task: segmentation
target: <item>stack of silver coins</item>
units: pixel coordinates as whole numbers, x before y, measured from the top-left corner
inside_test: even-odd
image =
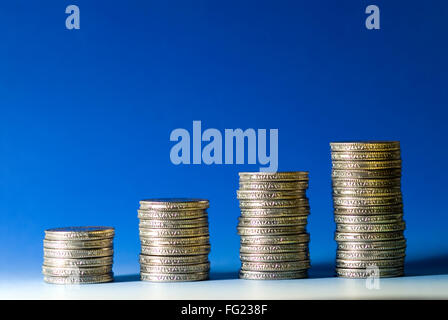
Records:
[[[201,199],[151,199],[140,201],[140,207],[138,211],[141,247],[140,261],[141,271],[141,280],[162,282],[207,280],[209,276],[210,264],[208,258],[210,250],[208,216],[209,201]]]
[[[55,284],[81,284],[100,283],[113,281],[112,264],[113,266],[113,240],[115,233],[114,228],[110,227],[69,227],[61,228],[49,229],[45,231],[44,246],[44,260],[42,270],[44,277],[44,281]]]
[[[240,177],[240,187],[237,192],[241,213],[237,230],[240,237],[240,255],[241,263],[240,278],[257,280],[294,279],[307,277],[310,265],[308,245],[310,237],[306,230],[307,220],[310,210],[308,199],[305,192],[308,187],[308,172],[279,172],[275,173],[255,172],[241,172]]]
[[[383,277],[403,276],[404,272],[404,264],[406,245],[406,241],[404,236],[405,224],[403,220],[403,206],[401,188],[401,160],[400,143],[396,141],[384,141],[380,142],[346,142],[330,143],[333,169],[332,174],[334,217],[337,224],[335,238],[338,244],[336,265],[337,276],[353,278],[364,278],[372,276]]]

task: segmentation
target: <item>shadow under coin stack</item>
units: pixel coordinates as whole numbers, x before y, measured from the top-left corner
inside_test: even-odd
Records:
[[[138,211],[141,247],[140,261],[141,271],[141,280],[162,282],[185,281],[196,281],[208,279],[210,267],[208,256],[210,249],[207,208],[209,207],[209,201],[200,199],[151,199],[140,201],[140,207]]]
[[[404,235],[405,223],[403,219],[403,207],[401,189],[401,164],[400,145],[398,141],[385,141],[381,142],[350,142],[330,143],[333,169],[332,174],[334,217],[337,225],[335,239],[338,245],[336,274],[341,277],[356,278],[364,278],[372,276],[383,277],[395,277],[404,275],[404,262],[406,246],[406,241]]]
[[[308,172],[279,172],[275,173],[255,172],[241,172],[240,177],[240,187],[236,194],[240,204],[241,215],[239,219],[238,230],[240,237],[240,255],[241,263],[240,278],[258,280],[294,279],[307,277],[310,264],[308,247],[309,235],[306,231],[307,220],[310,210],[306,192],[308,185]]]
[[[44,276],[44,281],[55,284],[85,284],[109,282],[113,281],[112,264],[113,266],[113,239],[115,234],[114,228],[108,227],[69,227],[67,228],[61,228],[49,229],[45,231],[44,248],[44,261],[42,269]]]

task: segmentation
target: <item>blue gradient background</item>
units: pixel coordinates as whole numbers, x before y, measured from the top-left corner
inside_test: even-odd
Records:
[[[73,225],[110,225],[116,227],[115,273],[121,274],[137,273],[139,248],[137,210],[139,199],[153,197],[201,197],[210,199],[211,260],[213,272],[233,272],[239,268],[239,239],[236,233],[238,171],[258,171],[259,165],[201,165],[175,166],[170,161],[170,132],[176,128],[192,129],[192,120],[201,120],[203,128],[256,128],[279,128],[279,170],[310,170],[309,195],[312,211],[309,222],[311,237],[311,258],[314,266],[332,265],[335,257],[334,224],[332,216],[330,140],[396,139],[401,141],[403,164],[403,187],[408,244],[408,261],[434,268],[448,260],[446,195],[448,191],[446,132],[447,108],[448,5],[446,1],[233,1],[1,1],[0,10],[0,279],[22,276],[40,277],[43,232],[46,228]],[[381,8],[381,30],[370,31],[365,28],[365,7],[374,3]],[[81,9],[81,30],[65,29],[65,6],[76,3]]]

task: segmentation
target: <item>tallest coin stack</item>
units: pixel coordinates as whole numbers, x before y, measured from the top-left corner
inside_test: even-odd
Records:
[[[365,278],[371,275],[382,277],[402,276],[404,272],[404,261],[406,246],[404,235],[405,224],[403,220],[403,207],[401,189],[401,164],[400,143],[396,141],[385,141],[381,142],[343,142],[331,143],[333,199],[335,221],[337,225],[335,238],[338,244],[336,272],[338,276],[353,278]]]

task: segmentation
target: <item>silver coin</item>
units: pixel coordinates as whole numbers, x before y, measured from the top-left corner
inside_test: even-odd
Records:
[[[288,271],[307,270],[310,266],[310,260],[303,260],[301,261],[274,262],[261,263],[259,262],[241,262],[241,270],[244,271]]]
[[[173,229],[180,228],[184,229],[193,228],[204,227],[208,226],[208,218],[196,218],[198,219],[178,220],[157,220],[153,219],[151,220],[140,220],[139,227],[144,229],[146,228],[153,229],[157,228],[164,229]]]
[[[44,239],[44,248],[57,249],[95,249],[109,247],[113,247],[113,238],[108,239],[94,240],[76,240],[72,241],[62,240],[64,241],[58,240],[50,240]]]
[[[307,204],[307,206],[298,207],[284,208],[265,208],[245,209],[241,209],[241,216],[244,217],[261,217],[259,218],[266,217],[276,217],[299,216],[306,216],[310,214],[310,208]]]
[[[373,188],[361,187],[359,188],[333,187],[333,196],[338,197],[367,197],[400,196],[401,194],[401,188]]]
[[[335,152],[361,151],[376,152],[382,152],[400,150],[400,141],[359,141],[357,142],[331,142],[330,145],[332,153]]]
[[[397,259],[369,260],[365,261],[361,260],[354,260],[336,259],[336,266],[339,268],[365,269],[370,266],[371,267],[385,268],[404,267],[404,258],[395,258]]]
[[[140,236],[145,238],[150,237],[162,238],[169,237],[186,237],[205,236],[209,235],[209,230],[208,226],[206,227],[193,228],[183,229],[178,228],[176,229],[163,229],[147,228],[143,228],[139,230]]]
[[[402,198],[400,194],[396,196],[384,197],[363,197],[365,198],[357,197],[359,198],[351,197],[333,197],[334,206],[340,206],[347,207],[354,206],[352,207],[367,206],[379,206],[394,205],[398,205],[402,203]]]
[[[112,273],[108,274],[91,276],[81,276],[83,277],[75,276],[65,277],[55,276],[51,276],[45,275],[44,277],[44,281],[48,283],[55,284],[67,285],[74,284],[87,284],[102,283],[109,282],[113,281],[113,274]]]
[[[336,160],[332,161],[332,168],[339,170],[370,170],[400,168],[402,164],[401,160],[393,160],[381,161],[365,160],[361,161],[353,160]]]
[[[49,229],[45,230],[45,239],[50,240],[85,240],[100,239],[113,238],[115,234],[115,231],[113,227],[95,226],[88,226],[84,227],[69,227],[57,228]]]
[[[267,236],[241,236],[240,241],[241,245],[277,245],[297,243],[308,243],[310,239],[309,233],[302,233],[297,235],[289,235],[271,236],[265,237]]]
[[[298,225],[302,225],[307,223],[307,218],[308,218],[305,214],[304,216],[282,217],[273,217],[265,218],[255,217],[257,218],[249,217],[239,217],[239,226],[244,227],[268,227],[283,226]]]
[[[68,250],[56,249],[44,248],[44,256],[48,258],[67,258],[72,259],[89,258],[104,257],[113,255],[113,248],[87,249],[72,249]]]
[[[209,239],[209,235],[205,236],[194,237],[176,238],[140,238],[141,245],[144,246],[176,246],[174,247],[181,246],[195,246],[208,245],[210,244]]]
[[[206,255],[182,256],[158,256],[140,255],[140,264],[149,265],[181,265],[200,264],[209,262],[208,258],[208,254]]]
[[[210,263],[209,262],[205,263],[192,265],[178,265],[174,266],[170,265],[147,265],[141,264],[141,272],[151,274],[176,274],[181,273],[179,274],[196,273],[209,272],[210,267]]]
[[[348,260],[367,260],[371,261],[374,260],[389,259],[404,258],[406,249],[401,247],[401,249],[389,250],[379,250],[357,251],[345,251],[337,250],[337,259]]]
[[[237,227],[238,233],[239,235],[248,236],[252,235],[255,236],[264,236],[279,235],[298,234],[306,232],[306,224],[302,225],[287,226],[271,227]]]
[[[262,182],[250,181],[240,181],[239,188],[240,186],[240,190],[262,190],[271,191],[275,190],[277,191],[298,190],[306,190],[308,187],[308,181],[285,181],[281,182],[269,181]]]
[[[398,222],[402,221],[403,216],[402,212],[398,214],[380,215],[358,215],[354,216],[346,215],[334,215],[334,219],[336,223],[349,224],[353,224],[376,223],[387,223]]]
[[[392,178],[390,179],[384,178],[382,179],[333,179],[332,184],[333,188],[401,188],[401,178]]]
[[[164,246],[166,247],[155,246],[157,247],[145,246],[141,246],[141,254],[146,255],[174,256],[178,256],[201,255],[208,254],[210,251],[210,245],[206,245],[202,246],[180,247]]]
[[[406,247],[406,240],[403,238],[399,240],[387,241],[378,241],[356,242],[338,242],[338,250],[356,251],[367,250],[390,250],[404,248]]]
[[[332,160],[341,160],[364,161],[374,161],[401,160],[401,153],[399,149],[394,151],[377,151],[379,152],[371,151],[360,151],[332,152],[331,155]]]
[[[301,252],[308,249],[308,243],[296,243],[294,244],[269,245],[241,245],[240,250],[240,254],[254,254],[269,253],[269,254],[273,253],[296,252]]]
[[[166,198],[162,199],[148,199],[140,201],[140,209],[163,210],[171,211],[186,210],[197,210],[201,209],[206,210],[209,206],[209,201],[204,199],[184,198]]]
[[[237,199],[242,200],[269,200],[292,199],[302,199],[306,197],[306,193],[305,190],[289,191],[267,191],[245,190],[237,190]]]
[[[338,277],[353,278],[363,278],[361,279],[372,277],[378,277],[378,276],[383,278],[388,277],[398,277],[404,275],[404,269],[400,267],[396,268],[386,268],[388,269],[383,268],[379,269],[379,274],[375,274],[374,269],[368,270],[358,269],[336,268],[336,273]]]
[[[380,178],[386,178],[388,179],[401,177],[401,169],[387,169],[365,170],[346,170],[332,169],[332,178],[353,179],[358,179],[373,178],[371,179]]]
[[[284,181],[308,181],[308,177],[309,173],[304,171],[299,171],[295,172],[239,172],[240,181],[277,181],[275,182]]]
[[[104,266],[113,265],[113,256],[106,256],[108,257],[92,258],[76,259],[56,258],[52,258],[44,257],[44,266],[55,267],[85,267]]]
[[[404,239],[403,231],[397,231],[393,232],[363,233],[351,233],[335,232],[335,240],[339,242],[347,241],[351,242],[372,241],[383,241],[400,240]]]
[[[405,221],[393,223],[373,224],[369,223],[365,224],[340,224],[342,223],[337,224],[336,231],[339,232],[360,233],[363,232],[388,232],[401,231],[405,230]]]
[[[83,277],[88,276],[101,275],[108,274],[112,272],[112,265],[107,266],[92,267],[84,268],[78,268],[74,267],[68,268],[42,266],[42,272],[44,275],[53,276],[69,277],[74,276],[81,276]]]
[[[385,215],[392,214],[403,213],[403,204],[397,204],[399,205],[379,206],[374,206],[364,207],[366,206],[358,207],[352,207],[334,206],[334,214],[337,215]]]
[[[279,280],[294,279],[298,279],[307,278],[308,274],[306,270],[301,270],[297,271],[277,271],[273,272],[251,271],[240,271],[239,276],[241,279],[252,280]]]
[[[288,208],[304,206],[309,206],[308,198],[303,198],[301,199],[296,199],[274,200],[240,200],[239,205],[241,209],[246,209],[267,208]]]
[[[154,219],[163,220],[180,220],[200,218],[204,218],[208,216],[207,211],[202,209],[198,210],[189,210],[169,211],[163,210],[165,211],[157,210],[138,210],[138,218],[144,220],[150,220]]]
[[[196,281],[207,280],[209,276],[209,272],[200,272],[196,273],[177,274],[149,273],[141,273],[141,281],[164,282],[177,282],[192,281]]]
[[[240,260],[243,262],[277,262],[288,261],[309,260],[309,254],[308,250],[303,250],[303,251],[283,253],[272,253],[268,254],[264,253],[260,254],[240,254]]]

